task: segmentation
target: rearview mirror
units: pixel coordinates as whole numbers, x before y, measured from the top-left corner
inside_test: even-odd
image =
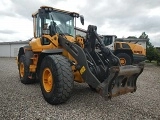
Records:
[[[80,15],[80,20],[82,25],[84,25],[84,19],[83,15]]]

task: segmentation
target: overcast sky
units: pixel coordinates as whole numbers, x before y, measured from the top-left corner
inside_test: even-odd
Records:
[[[112,34],[116,35],[120,38],[123,37],[134,36],[139,37],[144,31],[149,37],[151,43],[155,46],[160,46],[160,0],[78,0],[40,0],[1,0],[0,7],[0,41],[10,41],[27,40],[33,36],[33,30],[32,19],[31,14],[35,12],[39,7],[43,5],[52,6],[52,7],[70,11],[73,12],[77,12],[83,15],[85,19],[85,26],[78,24],[78,28],[79,27],[86,29],[89,24],[96,25],[98,29],[98,34]]]

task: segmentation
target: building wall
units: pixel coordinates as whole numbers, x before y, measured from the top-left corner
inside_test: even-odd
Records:
[[[11,57],[10,54],[10,45],[0,45],[0,57]]]
[[[0,44],[0,57],[15,57],[19,54],[18,53],[19,48],[25,45],[28,45],[26,44],[19,44],[21,43],[15,44],[17,43],[13,44],[12,43],[10,44]]]

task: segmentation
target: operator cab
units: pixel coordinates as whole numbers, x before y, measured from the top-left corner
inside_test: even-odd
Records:
[[[46,45],[50,43],[50,41],[41,36],[45,35],[49,35],[52,36],[56,34],[62,35],[75,36],[75,28],[74,30],[76,23],[76,18],[80,17],[81,23],[84,24],[84,20],[83,16],[79,15],[78,13],[65,11],[63,10],[52,8],[53,7],[42,6],[36,13],[32,15],[34,24],[34,38],[41,38],[42,40],[41,44]]]
[[[103,36],[102,40],[103,40],[104,45],[112,50],[114,50],[114,45],[115,39],[118,37],[115,35],[101,35]]]

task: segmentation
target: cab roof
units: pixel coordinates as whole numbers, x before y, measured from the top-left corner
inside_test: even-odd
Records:
[[[40,9],[44,9],[52,11],[56,11],[68,14],[75,14],[79,16],[79,14],[75,12],[72,12],[59,9],[48,6],[41,6]],[[38,13],[38,11],[36,11],[36,12],[32,14],[32,17],[36,16]]]

